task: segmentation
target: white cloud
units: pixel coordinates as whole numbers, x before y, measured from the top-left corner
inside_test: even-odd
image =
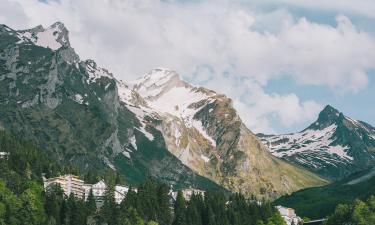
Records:
[[[21,28],[35,26],[39,24],[48,25],[58,20],[64,22],[71,33],[70,37],[72,45],[83,58],[92,58],[124,80],[134,79],[152,68],[159,67],[166,67],[174,69],[188,79],[200,83],[205,83],[214,89],[222,91],[235,99],[242,115],[252,115],[245,119],[252,129],[262,128],[270,130],[272,126],[267,118],[271,114],[275,114],[286,127],[308,119],[305,115],[311,112],[316,113],[318,106],[314,101],[301,102],[295,94],[286,95],[268,94],[263,90],[268,81],[286,75],[292,77],[298,84],[325,86],[337,92],[357,92],[368,84],[367,71],[375,68],[375,38],[364,31],[358,30],[346,16],[337,16],[337,26],[332,26],[313,22],[303,18],[296,18],[285,9],[279,9],[269,12],[253,11],[243,4],[226,1],[212,1],[193,3],[168,3],[152,0],[81,0],[77,1],[69,0],[54,1],[47,4],[34,0],[25,1],[17,0],[4,0],[0,13],[8,13],[0,17],[0,21]],[[221,77],[236,81],[228,87],[210,86]],[[250,100],[244,100],[243,94],[249,91],[245,89],[255,88],[258,92],[251,91]],[[241,79],[253,84],[239,85],[236,82]],[[319,7],[312,1],[308,1],[310,5],[306,4],[301,6]],[[288,4],[301,4],[291,0],[283,0]],[[366,0],[369,10],[374,6]],[[346,7],[343,13],[348,7],[349,1],[344,0]],[[367,9],[354,9],[359,13]],[[326,4],[328,9],[334,6]],[[14,16],[8,12],[17,12]]]
[[[282,4],[292,5],[305,8],[312,9],[331,11],[342,13],[346,13],[355,14],[372,18],[375,18],[375,1],[371,0],[355,0],[357,1],[349,0],[302,0],[304,1],[298,0],[261,0],[257,3],[264,4],[269,4],[271,3],[279,5]]]
[[[275,130],[275,125],[271,122],[270,117],[275,117],[281,124],[285,128],[308,121],[312,121],[316,119],[318,114],[323,107],[323,106],[316,102],[311,100],[302,102],[294,93],[282,95],[274,93],[270,94],[265,92],[264,88],[260,84],[253,80],[246,78],[233,79],[232,77],[220,76],[209,81],[206,85],[210,88],[218,90],[226,94],[234,100],[234,105],[242,119],[253,132],[274,133],[280,132],[279,130]]]

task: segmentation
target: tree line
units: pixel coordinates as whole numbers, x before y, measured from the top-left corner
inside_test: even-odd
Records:
[[[368,200],[364,201],[360,200],[356,200],[351,204],[339,204],[336,208],[334,213],[328,217],[327,221],[326,221],[325,225],[347,225],[351,224],[356,225],[375,225],[375,196],[371,196]]]
[[[120,183],[125,183],[121,176],[110,170],[105,176],[108,188],[102,204],[99,209],[91,191],[86,201],[73,196],[65,196],[60,187],[53,185],[44,190],[42,180],[42,173],[49,177],[65,173],[73,173],[83,176],[85,180],[94,183],[100,177],[96,171],[91,171],[83,175],[73,167],[60,165],[53,160],[42,150],[36,147],[30,142],[20,140],[0,130],[0,151],[11,152],[8,160],[0,160],[0,225],[126,225],[283,225],[284,222],[272,203],[264,201],[261,205],[254,197],[249,199],[239,193],[230,195],[218,192],[207,191],[204,195],[194,193],[189,200],[185,198],[180,190],[175,199],[171,198],[171,191],[169,186],[150,179],[134,188],[130,187],[125,199],[120,204],[116,204],[114,196],[114,185]]]

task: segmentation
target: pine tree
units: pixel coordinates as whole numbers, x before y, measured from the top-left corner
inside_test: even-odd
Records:
[[[158,209],[159,209],[157,214],[158,221],[160,225],[170,225],[172,221],[172,217],[171,213],[170,204],[171,197],[170,196],[170,190],[168,186],[164,184],[162,184],[158,186],[157,191],[158,205]]]
[[[104,203],[100,211],[100,216],[102,221],[107,223],[109,225],[116,225],[117,223],[117,215],[118,211],[116,201],[115,203],[114,190],[114,186],[112,185],[107,185],[107,188],[104,199]]]
[[[145,223],[143,219],[142,219],[134,208],[131,207],[124,211],[123,210],[119,218],[119,225],[144,225]]]
[[[51,223],[53,223],[58,225],[62,224],[61,217],[61,210],[64,199],[64,195],[63,191],[59,185],[50,185],[46,191],[45,201],[45,205],[46,213],[49,217],[50,224]]]
[[[137,206],[137,194],[134,190],[132,186],[130,186],[128,191],[125,197],[121,203],[120,205],[121,211],[125,211],[130,208],[134,208],[134,210]]]
[[[159,205],[158,201],[156,184],[154,180],[150,179],[143,183],[145,184],[140,185],[137,194],[137,202],[136,200],[137,205],[136,209],[139,214],[143,218],[147,221],[154,220],[155,222],[158,218],[159,210]]]
[[[125,181],[123,177],[120,173],[116,171],[115,176],[115,184],[120,185],[124,185],[125,183]]]
[[[90,191],[86,201],[86,207],[88,216],[89,215],[94,215],[96,211],[96,202],[91,188]]]
[[[173,225],[187,225],[186,220],[186,212],[185,214],[186,207],[186,203],[182,192],[180,191],[178,191],[176,199],[174,206],[174,218]]]
[[[199,200],[199,196],[193,194],[190,198],[189,202],[187,203],[186,216],[187,224],[196,225],[202,225],[202,219],[201,210],[200,210],[203,205],[204,204]],[[200,205],[201,203],[202,205]]]

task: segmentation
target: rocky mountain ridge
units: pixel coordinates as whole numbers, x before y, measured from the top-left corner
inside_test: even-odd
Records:
[[[162,133],[169,151],[177,157],[186,165],[201,175],[207,177],[232,190],[240,191],[244,193],[261,195],[266,194],[277,195],[279,190],[292,191],[297,183],[302,184],[310,179],[311,174],[299,175],[299,169],[295,169],[271,156],[264,148],[252,132],[245,127],[232,104],[232,100],[211,90],[200,87],[195,87],[181,80],[176,72],[166,69],[154,69],[138,80],[129,83],[126,87],[133,91],[119,91],[123,93],[134,93],[124,98],[125,102],[131,102],[129,109],[135,113],[141,121],[146,117],[153,117],[162,122],[157,127]],[[289,176],[297,176],[299,181],[291,180]],[[133,98],[135,92],[138,101]]]
[[[352,119],[346,116],[333,107],[328,105],[320,113],[318,119],[307,128],[300,132],[283,135],[270,135],[258,134],[259,137],[273,155],[304,167],[329,179],[336,180],[347,176],[354,172],[366,169],[374,165],[375,161],[375,128],[364,122]]]
[[[204,88],[195,87],[181,80],[176,72],[166,69],[155,69],[134,82],[125,82],[118,80],[107,70],[98,66],[93,60],[81,61],[69,43],[68,31],[62,23],[56,23],[46,29],[40,26],[25,31],[16,31],[4,25],[0,25],[0,125],[5,129],[34,141],[50,150],[58,160],[65,160],[84,169],[109,167],[123,173],[129,182],[138,182],[148,176],[152,176],[164,182],[181,187],[191,186],[202,189],[213,188],[221,189],[217,184],[231,190],[266,197],[273,197],[302,188],[321,184],[325,181],[307,171],[284,162],[269,154],[257,138],[242,122],[232,105],[231,99]]]

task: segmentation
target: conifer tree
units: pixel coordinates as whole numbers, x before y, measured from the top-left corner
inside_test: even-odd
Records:
[[[121,203],[120,205],[121,211],[125,211],[130,208],[131,208],[135,209],[137,206],[137,194],[134,190],[132,186],[130,186],[128,191],[125,197]]]
[[[159,205],[158,201],[156,184],[154,180],[150,179],[148,179],[144,184],[140,185],[137,194],[137,202],[136,200],[137,205],[136,209],[139,214],[143,218],[147,221],[154,220],[154,221],[158,219],[159,209]]]
[[[186,213],[185,215],[186,205],[185,200],[182,191],[178,191],[176,199],[174,206],[174,218],[173,225],[187,225],[186,220]]]
[[[116,225],[117,223],[117,214],[118,210],[117,209],[117,205],[115,201],[114,191],[114,186],[112,185],[107,185],[107,189],[105,193],[104,199],[104,203],[100,211],[100,216],[101,220],[109,225]]]
[[[86,207],[88,216],[89,215],[94,215],[96,211],[96,202],[91,188],[90,191],[86,201]]]
[[[201,206],[198,204],[202,204],[199,200],[199,196],[198,196],[193,193],[188,203],[187,202],[186,217],[187,224],[198,225],[202,225],[202,221],[201,210],[200,211]]]
[[[170,225],[172,221],[171,209],[170,207],[171,201],[170,203],[171,198],[170,194],[170,190],[168,186],[169,185],[161,184],[159,186],[158,184],[157,190],[158,208],[157,218],[160,225]]]

